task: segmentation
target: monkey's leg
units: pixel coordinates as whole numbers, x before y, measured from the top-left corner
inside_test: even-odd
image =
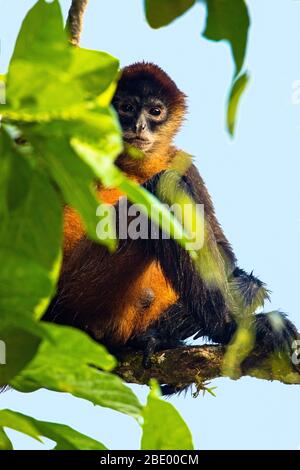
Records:
[[[144,350],[144,363],[148,368],[151,364],[151,355],[158,350],[168,349],[182,345],[187,338],[192,337],[196,339],[204,335],[203,330],[199,330],[199,321],[189,312],[181,301],[178,301],[163,313],[158,321],[151,325],[151,327],[138,337],[132,339],[132,345]],[[234,292],[234,294],[243,305],[244,309],[251,308],[252,311],[256,310],[259,306],[263,306],[265,301],[269,296],[264,284],[257,278],[253,274],[249,274],[237,267],[233,273],[229,283],[231,288]],[[232,326],[232,334],[236,331],[236,327]],[[215,339],[218,343],[223,341]]]
[[[210,256],[217,273],[217,279],[216,283],[207,281],[204,275],[191,258],[190,254],[178,244],[175,240],[164,237],[160,231],[158,237],[149,238],[140,242],[146,243],[149,254],[157,259],[165,275],[180,298],[181,302],[192,319],[193,324],[197,329],[194,334],[198,331],[200,336],[206,336],[213,340],[216,337],[221,338],[223,344],[229,342],[236,328],[236,323],[231,311],[230,292],[225,263],[207,217],[205,223],[206,228],[204,245],[202,249],[198,251],[200,260],[210,266]],[[193,187],[189,187],[187,180],[183,178],[179,179],[173,171],[163,172],[163,184],[160,173],[144,184],[145,188],[157,196],[157,187],[159,187],[159,196],[162,202],[170,203],[168,196],[164,198],[165,193],[169,195],[170,189],[176,195],[180,190],[190,195],[194,193]],[[202,200],[196,199],[194,194],[194,202],[201,204]],[[209,273],[211,281],[213,272]]]

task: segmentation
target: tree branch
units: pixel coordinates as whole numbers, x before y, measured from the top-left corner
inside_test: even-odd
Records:
[[[80,42],[80,38],[82,30],[84,13],[88,4],[88,0],[73,0],[69,12],[66,27],[70,34],[70,40],[73,45],[78,46]]]
[[[164,351],[156,353],[153,357],[153,363],[151,369],[145,369],[142,365],[142,355],[141,353],[128,350],[122,354],[120,364],[115,371],[126,382],[138,384],[148,384],[151,378],[157,379],[159,383],[171,385],[186,385],[195,383],[198,387],[210,380],[220,377],[229,376],[223,372],[223,364],[225,349],[221,346],[206,345],[202,346],[184,347]],[[243,376],[249,376],[271,381],[276,380],[286,384],[300,384],[300,373],[286,356],[266,356],[266,352],[260,349],[255,349],[244,361],[241,366],[239,372],[230,378],[239,378]]]

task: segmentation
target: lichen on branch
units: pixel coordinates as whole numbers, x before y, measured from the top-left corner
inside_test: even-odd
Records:
[[[121,357],[120,363],[115,372],[127,382],[138,384],[148,384],[151,378],[155,378],[160,384],[174,385],[176,386],[194,384],[198,385],[217,378],[227,376],[236,379],[244,376],[248,376],[271,381],[276,380],[286,384],[300,384],[300,371],[295,367],[287,356],[282,354],[272,355],[267,355],[263,349],[257,348],[253,350],[249,356],[245,359],[240,367],[239,371],[233,371],[230,375],[224,371],[224,363],[225,347],[214,345],[205,345],[203,346],[189,346],[157,352],[152,359],[152,367],[149,369],[145,369],[142,364],[142,353],[130,350],[124,351]]]

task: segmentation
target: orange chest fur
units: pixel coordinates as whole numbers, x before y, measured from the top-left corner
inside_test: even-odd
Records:
[[[64,210],[64,256],[66,260],[69,257],[79,240],[84,236],[85,232],[84,227],[81,221],[79,214],[73,209],[68,206],[66,206]],[[120,197],[124,194],[118,189],[114,188],[102,188],[98,190],[98,197],[101,202],[108,204],[115,205]],[[96,217],[95,219],[95,230],[96,228]]]

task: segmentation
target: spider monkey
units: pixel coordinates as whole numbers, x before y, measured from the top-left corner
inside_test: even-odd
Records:
[[[200,274],[190,256],[176,241],[160,237],[156,239],[120,240],[116,251],[110,254],[104,246],[90,241],[85,235],[79,216],[69,207],[65,208],[64,248],[64,262],[57,295],[43,319],[77,327],[86,331],[93,337],[113,350],[128,346],[143,350],[145,367],[151,367],[151,354],[160,349],[174,347],[184,343],[188,337],[206,337],[214,342],[226,345],[232,340],[237,328],[237,320],[223,290],[214,285],[210,285]],[[124,67],[112,104],[119,116],[125,142],[143,151],[144,159],[134,159],[125,152],[118,158],[117,165],[131,178],[152,193],[157,195],[159,182],[164,174],[166,185],[174,172],[171,168],[175,158],[180,158],[180,153],[173,143],[173,139],[184,119],[186,110],[186,98],[173,81],[162,69],[151,63],[143,62]],[[268,291],[261,281],[238,267],[235,255],[216,217],[210,196],[196,167],[192,164],[177,180],[175,190],[183,190],[197,203],[204,204],[208,246],[215,252],[220,267],[226,275],[226,281],[231,291],[238,294],[243,309],[253,311],[268,299]],[[271,318],[265,313],[253,315],[256,342],[263,344],[267,351],[289,350],[293,340],[298,334],[296,328],[283,314],[278,313],[281,328],[273,328]],[[98,192],[100,200],[112,204],[118,209],[121,192],[116,189],[107,189],[99,186]],[[163,191],[160,191],[160,199],[164,202]]]

